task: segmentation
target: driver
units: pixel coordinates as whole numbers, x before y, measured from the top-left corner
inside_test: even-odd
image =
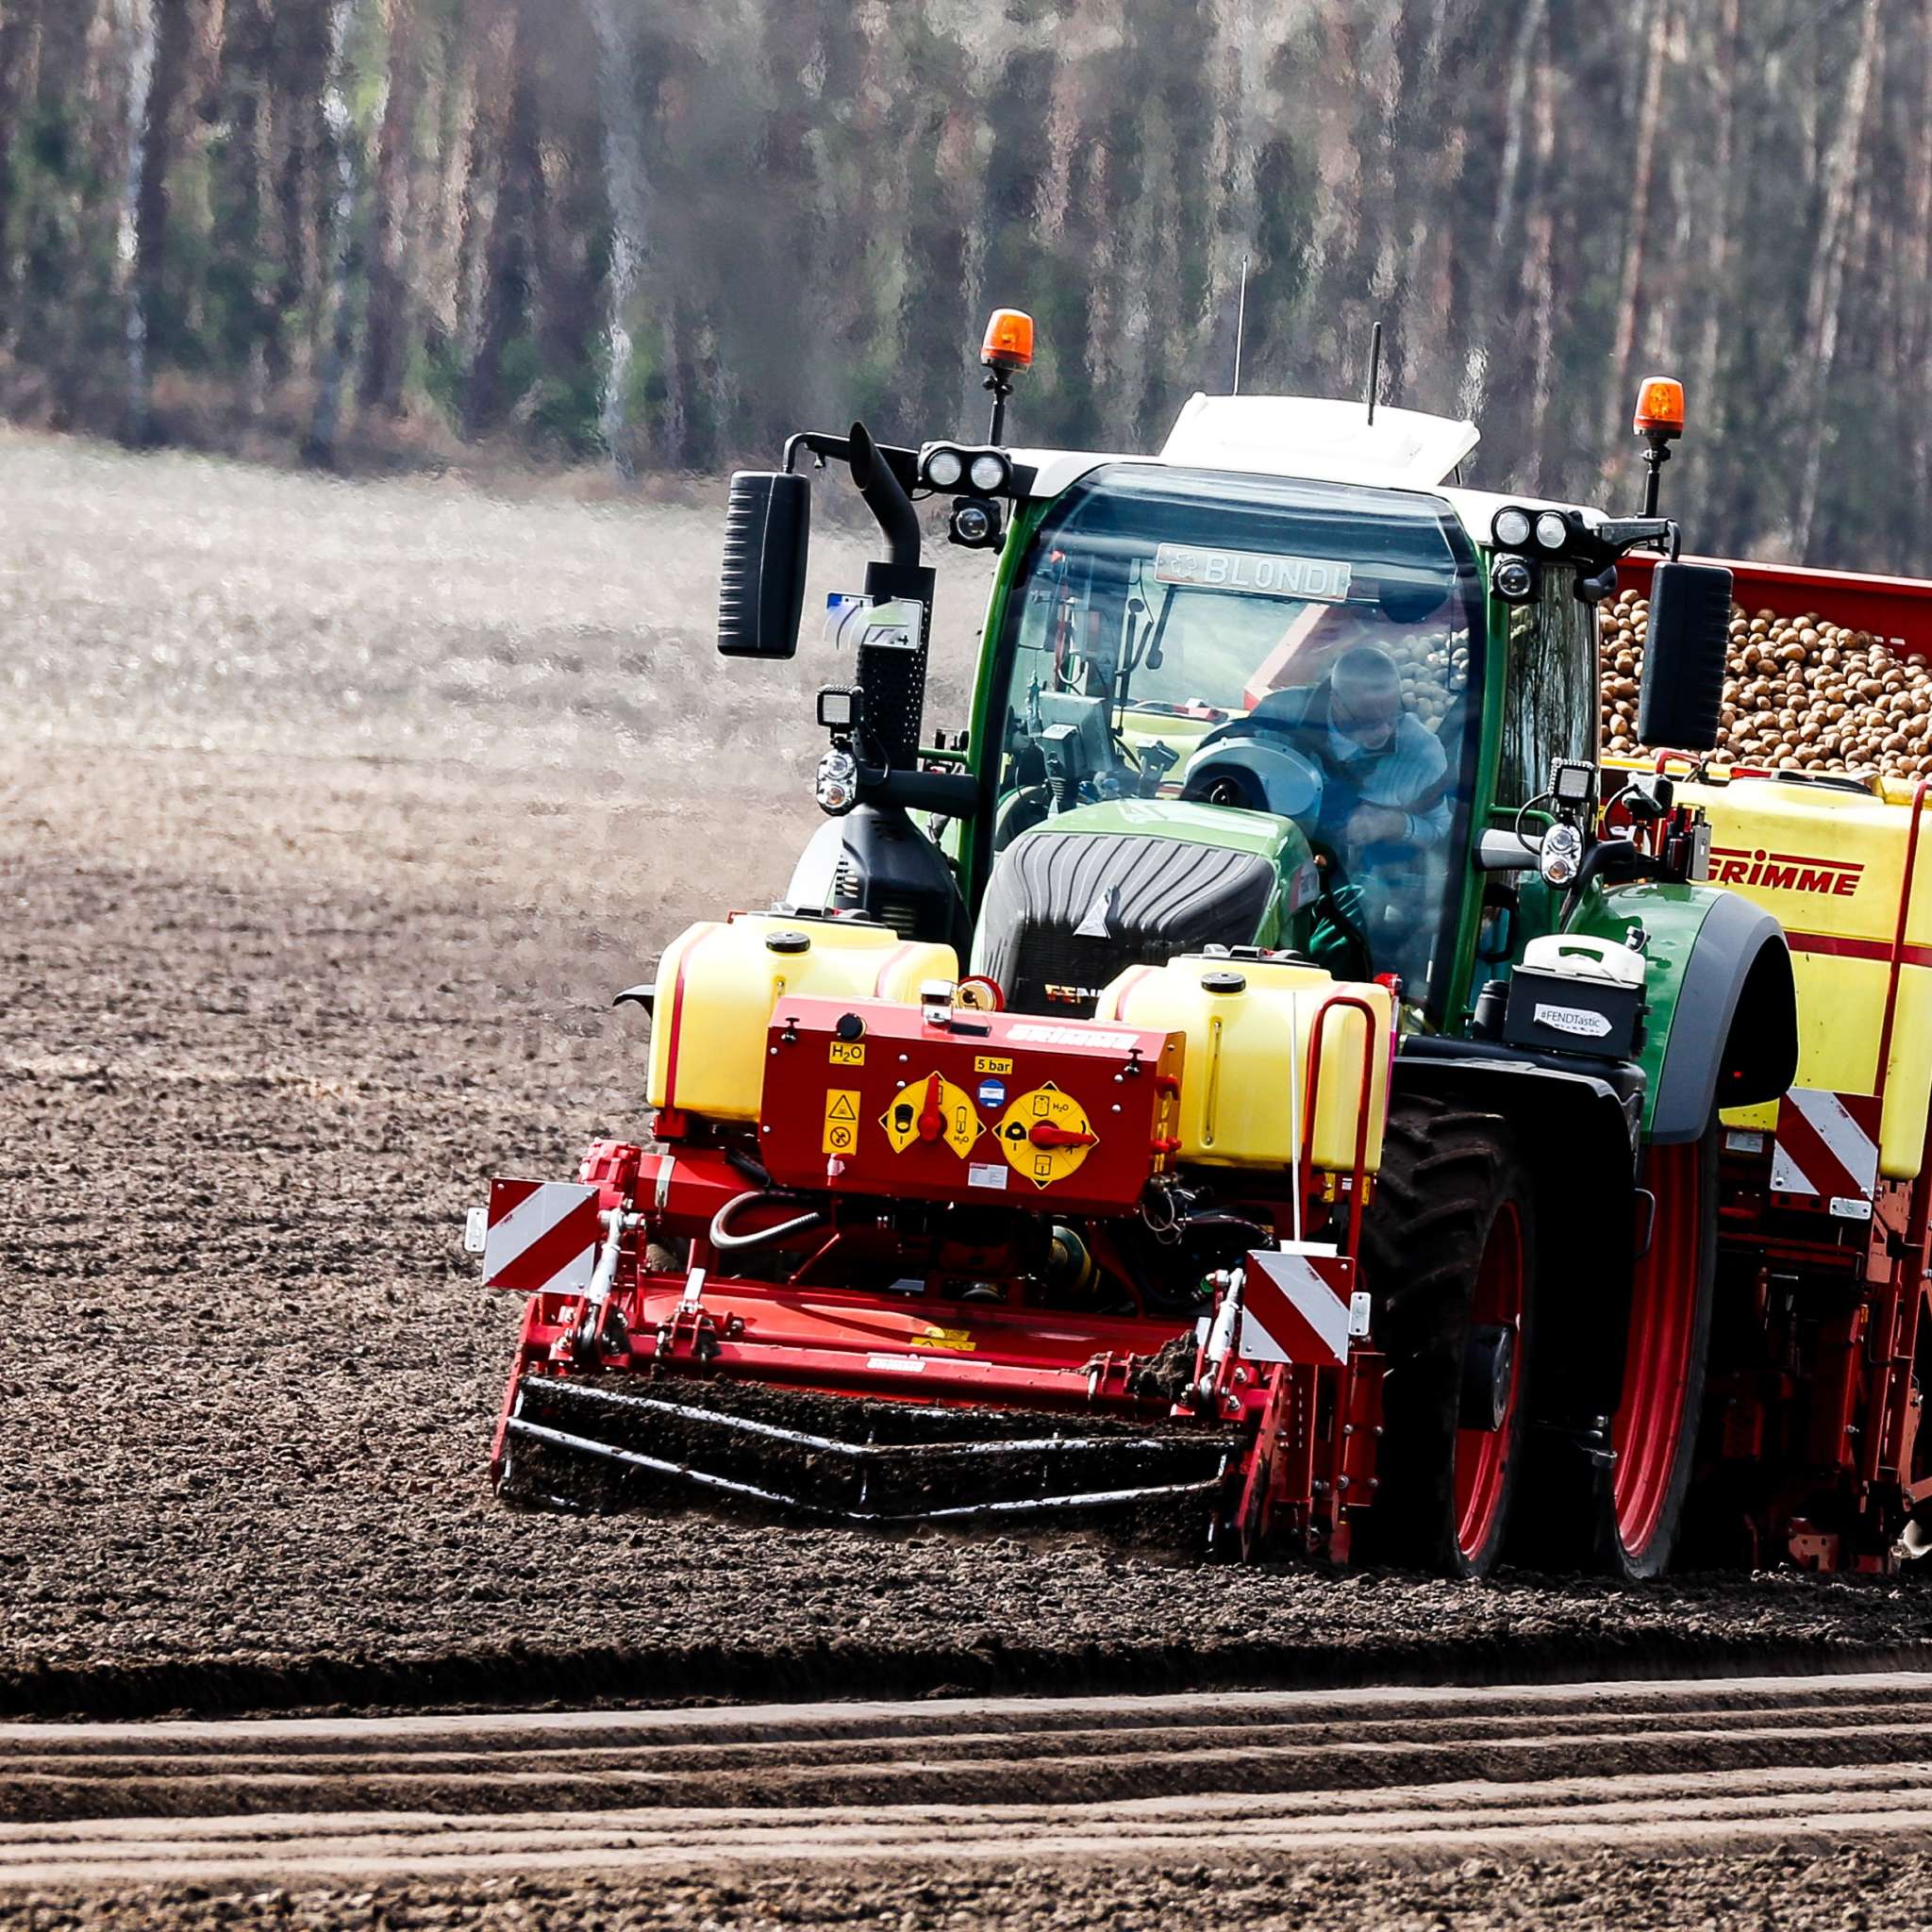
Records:
[[[1326,777],[1321,812],[1324,829],[1355,848],[1400,842],[1421,850],[1436,846],[1447,836],[1451,815],[1446,755],[1439,739],[1404,708],[1400,675],[1391,658],[1380,645],[1358,639],[1341,651],[1321,683],[1272,692],[1257,705],[1250,717],[1285,730],[1298,748],[1319,762]]]

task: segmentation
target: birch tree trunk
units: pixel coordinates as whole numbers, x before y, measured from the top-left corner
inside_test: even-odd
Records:
[[[148,440],[150,422],[147,308],[140,261],[140,232],[149,142],[149,107],[156,55],[158,25],[155,0],[128,0],[123,27],[128,38],[126,164],[124,179],[119,250],[125,308],[125,383],[124,439],[136,446]],[[160,0],[178,7],[182,0]]]
[[[1911,399],[1907,431],[1913,455],[1912,469],[1916,497],[1923,503],[1932,499],[1932,373],[1926,366],[1932,353],[1932,0],[1921,0],[1918,44],[1921,72],[1912,135],[1912,180],[1907,217],[1906,261],[1909,284],[1916,295],[1909,305],[1910,323],[1901,353],[1912,375],[1907,392]]]
[[[1604,441],[1607,452],[1617,443],[1632,374],[1631,365],[1642,300],[1665,69],[1674,0],[1648,0],[1643,71],[1641,75],[1625,242],[1609,362],[1609,392],[1606,400]]]
[[[1858,45],[1847,79],[1824,172],[1824,205],[1807,316],[1807,350],[1802,374],[1807,391],[1800,419],[1808,423],[1801,486],[1794,518],[1793,547],[1802,558],[1809,546],[1816,516],[1824,454],[1829,393],[1840,330],[1840,304],[1853,226],[1854,198],[1868,111],[1879,56],[1879,28],[1882,0],[1863,0]]]
[[[386,94],[373,187],[365,340],[358,394],[361,405],[392,420],[403,415],[410,285],[408,256],[414,219],[414,126],[422,88],[415,0],[390,0]]]
[[[1740,0],[1716,0],[1708,69],[1713,94],[1708,175],[1714,185],[1714,207],[1709,212],[1702,261],[1701,315],[1690,366],[1691,403],[1704,428],[1707,454],[1698,465],[1693,497],[1702,523],[1712,508],[1717,469],[1711,454],[1723,448],[1724,414],[1718,378],[1733,259],[1733,234],[1742,198],[1736,160],[1736,65],[1740,56]]]
[[[624,481],[636,475],[627,412],[635,350],[628,320],[643,263],[648,217],[647,185],[635,48],[616,0],[586,0],[600,53],[598,89],[603,119],[603,160],[610,225],[606,365],[599,420],[599,435],[615,475]]]
[[[358,0],[333,0],[329,23],[328,84],[324,111],[335,160],[335,193],[331,231],[334,248],[325,318],[327,333],[303,458],[310,466],[327,468],[335,464],[343,391],[354,344],[354,292],[363,253],[357,206],[361,170],[360,142],[349,98],[354,77],[349,67]]]

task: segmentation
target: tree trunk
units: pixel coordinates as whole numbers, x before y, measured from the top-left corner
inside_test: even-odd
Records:
[[[1921,74],[1912,128],[1912,183],[1907,225],[1907,276],[1911,294],[1908,310],[1910,325],[1904,338],[1902,358],[1910,372],[1906,396],[1916,500],[1923,505],[1932,500],[1932,381],[1928,381],[1928,358],[1932,358],[1932,0],[1922,0],[1918,42]]]
[[[1715,187],[1704,246],[1702,311],[1690,364],[1691,405],[1703,428],[1707,453],[1698,465],[1698,486],[1693,496],[1703,522],[1711,508],[1718,469],[1712,456],[1724,447],[1724,409],[1718,380],[1724,325],[1729,308],[1735,229],[1743,195],[1737,162],[1735,66],[1739,58],[1741,0],[1717,0],[1708,71],[1713,92],[1708,177]]]
[[[29,58],[35,42],[42,0],[10,0],[0,16],[0,342],[9,341],[14,332],[16,276],[11,237],[15,195],[14,147],[23,106],[30,92]]]
[[[129,320],[142,343],[140,368],[130,367],[130,433],[140,440],[149,433],[147,373],[155,359],[168,358],[174,350],[162,319],[170,211],[170,176],[179,142],[185,108],[194,94],[196,41],[193,0],[154,0],[152,75],[145,103],[145,123],[135,182],[134,311]]]
[[[1517,195],[1529,117],[1534,54],[1547,9],[1547,0],[1525,0],[1513,46],[1506,103],[1505,134],[1495,216],[1491,230],[1491,248],[1499,263],[1509,241],[1517,210]]]
[[[324,113],[334,165],[335,190],[329,230],[334,249],[324,322],[327,331],[308,428],[302,449],[303,461],[315,468],[332,468],[335,463],[343,389],[354,346],[354,288],[362,267],[363,251],[357,207],[361,171],[361,142],[349,98],[354,77],[348,68],[358,0],[333,0],[329,23],[330,41]]]
[[[358,398],[364,408],[391,419],[401,417],[408,349],[410,282],[408,254],[413,225],[414,128],[420,94],[421,64],[417,55],[415,0],[390,0],[387,92],[377,146],[371,220],[366,332]]]
[[[127,139],[119,251],[123,276],[125,387],[122,433],[125,440],[137,446],[148,439],[150,417],[147,308],[140,255],[142,211],[149,176],[150,103],[157,58],[158,8],[165,0],[132,0],[125,20],[128,45],[126,106]]]
[[[1609,362],[1609,390],[1606,405],[1604,445],[1607,453],[1617,445],[1630,383],[1632,360],[1643,291],[1650,212],[1673,0],[1648,0],[1644,61],[1637,116],[1636,152],[1632,172],[1625,242]]]
[[[1530,335],[1533,368],[1526,448],[1521,470],[1537,489],[1544,486],[1549,421],[1555,390],[1557,323],[1555,165],[1557,153],[1557,118],[1551,65],[1547,58],[1537,65],[1533,92],[1534,104],[1535,199],[1526,224],[1528,243],[1526,280],[1530,305]]]
[[[635,349],[628,318],[643,261],[648,217],[648,193],[634,51],[617,0],[587,0],[600,52],[599,92],[603,124],[603,161],[610,232],[607,283],[606,367],[599,420],[600,438],[617,477],[628,480],[635,471],[627,411]]]
[[[1867,117],[1879,55],[1879,28],[1882,0],[1863,0],[1858,45],[1847,79],[1824,172],[1824,203],[1807,314],[1807,353],[1802,365],[1808,396],[1803,414],[1810,424],[1792,532],[1796,553],[1802,559],[1810,542],[1817,510],[1831,381],[1840,332],[1840,304],[1853,225],[1854,203]]]
[[[502,426],[513,400],[507,391],[505,361],[510,346],[529,327],[534,254],[533,238],[543,198],[532,10],[540,0],[517,0],[510,57],[508,117],[504,135],[502,174],[485,249],[481,308],[475,353],[470,368],[464,411],[466,433],[475,437]]]
[[[324,179],[324,103],[329,78],[331,0],[272,0],[273,58],[272,126],[274,137],[275,234],[278,274],[274,304],[274,331],[269,343],[269,376],[276,382],[308,365],[314,328],[320,319],[324,245],[329,191]]]

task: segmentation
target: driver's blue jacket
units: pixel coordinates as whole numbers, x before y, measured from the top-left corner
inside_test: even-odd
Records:
[[[1388,747],[1370,752],[1332,725],[1328,714],[1329,684],[1324,683],[1272,692],[1254,708],[1252,718],[1288,730],[1300,750],[1318,761],[1328,777],[1321,813],[1324,828],[1339,839],[1357,805],[1366,804],[1405,813],[1407,841],[1424,848],[1437,845],[1448,835],[1452,807],[1447,758],[1441,741],[1411,713],[1402,713]]]

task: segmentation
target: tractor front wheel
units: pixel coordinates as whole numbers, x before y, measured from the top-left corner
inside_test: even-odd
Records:
[[[1374,1505],[1361,1521],[1362,1546],[1379,1560],[1461,1576],[1487,1574],[1504,1544],[1524,1439],[1524,1393],[1536,1301],[1536,1229],[1527,1174],[1503,1118],[1423,1096],[1407,1096],[1392,1106],[1374,1200],[1363,1221],[1363,1281],[1373,1298],[1374,1337],[1385,1357],[1384,1424]]]

